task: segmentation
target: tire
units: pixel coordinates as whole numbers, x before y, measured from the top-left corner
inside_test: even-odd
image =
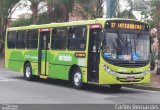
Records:
[[[34,79],[32,73],[32,68],[30,64],[28,62],[26,65],[25,63],[24,74],[24,78],[28,81],[32,81]]]
[[[72,72],[72,86],[77,89],[83,89],[83,85],[84,85],[82,81],[82,74],[80,70],[81,69],[75,68]]]
[[[116,91],[120,90],[122,86],[120,85],[110,85],[110,89],[114,91]]]

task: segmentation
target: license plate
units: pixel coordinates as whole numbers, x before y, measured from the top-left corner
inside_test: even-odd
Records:
[[[135,79],[135,77],[127,77],[127,81],[134,81]]]

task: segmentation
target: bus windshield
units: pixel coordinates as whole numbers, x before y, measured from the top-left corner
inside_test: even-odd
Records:
[[[102,42],[103,48],[103,56],[105,59],[114,60],[132,61],[148,61],[149,59],[149,50],[150,46],[149,35],[147,34],[136,34],[138,33],[133,34],[119,33],[115,33],[105,32],[104,37]]]

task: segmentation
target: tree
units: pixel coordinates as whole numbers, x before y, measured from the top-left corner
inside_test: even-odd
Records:
[[[37,24],[38,22],[38,18],[39,6],[38,8],[39,4],[43,1],[41,0],[29,0],[31,4],[30,7],[30,8],[32,12],[33,24]]]
[[[72,11],[74,6],[74,0],[58,0],[58,2],[55,2],[54,7],[54,14],[58,22],[64,21],[63,22],[69,21],[69,15]]]
[[[158,0],[152,0],[148,1],[145,2],[147,2],[146,9],[141,11],[142,16],[143,14],[143,19],[145,19],[144,21],[148,22],[150,24],[151,28],[156,28],[157,30],[158,45],[158,59],[160,62],[160,1]],[[160,75],[160,66],[159,66],[160,64],[158,64],[157,69],[157,74]]]
[[[116,6],[115,13],[116,13],[115,17],[119,18],[123,18],[136,19],[135,14],[134,16],[133,11],[135,11],[134,6],[134,1],[130,0],[123,0],[123,2],[125,2],[127,4],[123,10],[121,7],[120,1],[121,3],[122,1],[121,0],[117,0],[116,2]]]
[[[46,2],[47,10],[47,17],[48,15],[47,20],[48,23],[53,22],[55,21],[54,12],[53,14],[54,8],[54,6],[55,0],[43,0]],[[44,15],[43,13],[42,16]]]
[[[17,19],[17,20],[13,22],[11,26],[13,27],[26,26],[33,24],[32,23],[32,19],[30,18],[27,19],[23,18],[19,18],[21,19]]]
[[[75,0],[45,0],[45,1],[47,5],[47,10],[48,18],[49,22],[62,22],[69,21],[69,13],[71,13],[73,9]]]
[[[96,2],[95,6],[96,4],[96,17],[98,18],[102,18],[104,13],[103,10],[104,6],[103,3],[104,5],[104,0],[96,0],[95,4]]]
[[[0,54],[3,50],[4,46],[4,40],[5,32],[8,22],[11,18],[12,13],[13,13],[18,6],[17,4],[18,4],[20,0],[0,0],[0,22],[1,20],[0,25]]]
[[[35,24],[40,23],[41,25],[41,20],[43,23],[58,22],[64,22],[69,21],[69,17],[73,10],[76,12],[76,16],[82,16],[82,18],[87,19],[95,18],[98,17],[102,17],[103,15],[103,4],[104,0],[37,0],[29,0],[31,3],[31,7],[30,5],[33,15],[33,23]],[[47,7],[47,10],[40,13],[39,12],[40,10],[38,8],[39,4],[42,3],[42,2],[46,4],[43,5]],[[74,8],[77,2],[80,5],[81,9],[75,10],[74,9]],[[44,20],[45,18],[47,22],[44,22]],[[47,16],[44,16],[45,15]]]
[[[159,0],[155,0],[151,2],[152,4],[153,6],[154,4],[156,11],[155,9],[155,14],[153,18],[154,18],[156,24],[155,25],[157,29],[158,45],[159,43],[158,50],[158,59],[160,62],[160,1]],[[160,64],[158,64],[157,70],[157,74],[160,75],[160,67],[159,66]]]
[[[76,3],[80,5],[80,7],[75,10],[77,12],[77,16],[81,16],[83,20],[84,19],[88,19],[97,18],[102,18],[104,13],[104,9],[103,11],[104,7],[104,5],[103,5],[105,0],[76,0]]]

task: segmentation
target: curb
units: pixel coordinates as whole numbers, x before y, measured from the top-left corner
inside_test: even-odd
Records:
[[[160,88],[148,87],[149,86],[136,85],[123,85],[123,87],[132,88],[136,89],[147,90],[156,91],[160,91]]]

